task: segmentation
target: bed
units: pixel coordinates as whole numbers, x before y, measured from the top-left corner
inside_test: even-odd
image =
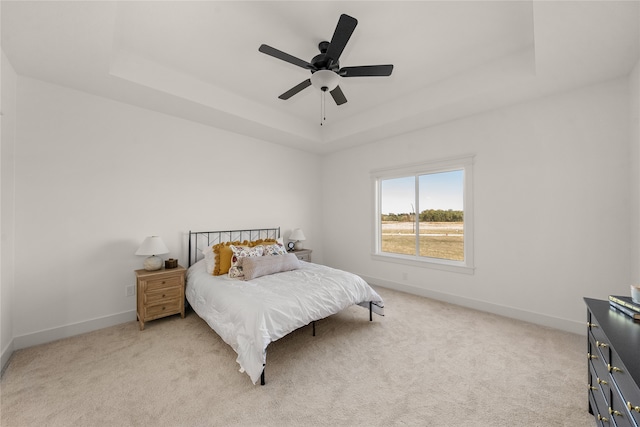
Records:
[[[293,254],[287,253],[280,239],[280,228],[260,229],[223,231],[189,232],[189,253],[186,290],[187,301],[193,309],[238,355],[236,360],[240,367],[240,372],[246,372],[255,385],[259,380],[264,386],[267,349],[269,344],[299,328],[311,324],[315,335],[315,322],[355,305],[360,305],[369,311],[369,320],[373,321],[373,314],[384,315],[384,301],[360,276],[345,271],[299,260]],[[221,273],[225,255],[228,246],[234,250],[229,272]],[[245,276],[238,277],[238,268],[244,272]],[[212,265],[214,256],[216,264]]]

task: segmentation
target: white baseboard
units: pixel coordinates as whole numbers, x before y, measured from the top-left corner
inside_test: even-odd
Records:
[[[14,340],[12,339],[5,347],[2,351],[0,359],[1,363],[0,368],[0,373],[4,373],[4,371],[14,351]]]
[[[14,337],[13,344],[14,350],[25,348],[85,333],[136,320],[136,311],[133,310],[102,317],[64,326],[41,331],[20,336]],[[3,364],[4,362],[4,353],[3,355]]]
[[[371,277],[359,275],[370,284],[429,298],[499,315],[532,323],[565,331],[582,335],[586,335],[586,330],[585,323],[568,319],[560,318],[507,306],[497,304],[485,301],[477,300],[444,293],[419,287]]]

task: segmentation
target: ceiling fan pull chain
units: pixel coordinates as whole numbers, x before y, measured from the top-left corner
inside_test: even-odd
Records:
[[[321,102],[320,121],[320,125],[323,126],[323,122],[326,120],[325,113],[325,102],[326,92],[325,88],[322,88],[321,95]]]
[[[324,92],[321,92],[320,112],[320,126],[323,126],[323,108]]]
[[[323,92],[323,104],[322,109],[323,121],[326,121],[326,88]]]

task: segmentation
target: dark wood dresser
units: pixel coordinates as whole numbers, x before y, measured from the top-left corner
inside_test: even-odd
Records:
[[[640,323],[610,307],[608,301],[584,298],[587,307],[588,343],[588,358],[589,412],[594,415],[598,426],[633,427],[640,427]]]

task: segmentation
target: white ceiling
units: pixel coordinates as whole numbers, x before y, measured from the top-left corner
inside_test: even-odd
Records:
[[[640,1],[356,1],[352,2],[308,1],[139,1],[1,1],[2,48],[17,73],[266,140],[316,152],[330,152],[547,94],[627,75],[640,56]],[[307,61],[318,54],[317,43],[331,38],[341,12],[355,17],[359,23],[340,59],[341,66],[395,64],[391,77],[342,78],[340,84],[349,102],[339,107],[327,96],[325,125],[320,126],[321,93],[311,86],[285,102],[276,97],[309,77],[310,72],[257,51],[262,42]]]

